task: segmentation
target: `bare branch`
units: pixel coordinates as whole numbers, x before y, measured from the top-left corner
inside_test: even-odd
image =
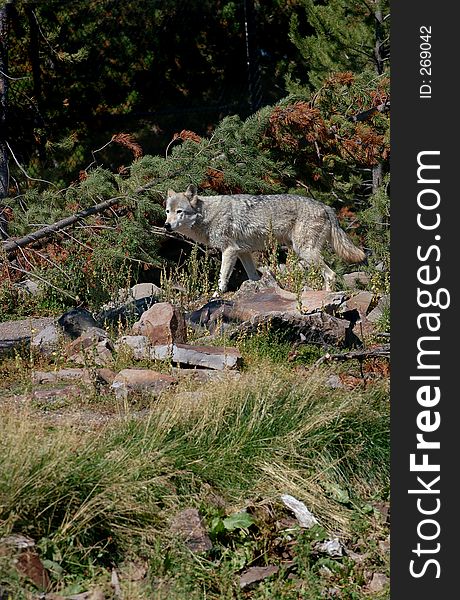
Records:
[[[28,175],[28,174],[19,162],[16,157],[11,147],[7,141],[5,141],[5,143],[8,149],[11,154],[14,161],[18,167],[25,176],[28,179],[32,181],[43,182],[53,186],[53,187],[57,188],[57,186],[53,183],[47,180],[36,178],[34,178]]]

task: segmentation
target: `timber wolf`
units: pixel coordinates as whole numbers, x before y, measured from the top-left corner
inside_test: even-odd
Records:
[[[165,230],[179,232],[189,239],[222,250],[222,261],[219,279],[219,292],[225,292],[237,258],[241,262],[250,280],[260,280],[251,252],[264,251],[273,237],[281,244],[292,248],[306,266],[320,265],[326,290],[333,289],[335,274],[325,263],[320,253],[325,243],[329,242],[339,257],[350,263],[365,261],[366,255],[362,250],[356,247],[341,228],[334,210],[320,202],[307,197],[286,194],[274,195],[242,195],[199,196],[195,185],[190,185],[183,194],[167,190]]]

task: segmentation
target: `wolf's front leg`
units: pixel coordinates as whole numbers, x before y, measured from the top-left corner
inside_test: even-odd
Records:
[[[222,260],[218,286],[221,293],[225,292],[227,289],[229,280],[237,259],[237,251],[233,248],[226,248],[222,253]]]

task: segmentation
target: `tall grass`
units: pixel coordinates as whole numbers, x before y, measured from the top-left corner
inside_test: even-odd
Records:
[[[153,405],[146,419],[127,418],[99,431],[78,431],[69,427],[49,428],[34,420],[26,411],[20,414],[2,413],[2,435],[0,439],[0,536],[15,531],[26,533],[42,543],[69,573],[83,564],[105,564],[122,559],[134,543],[152,548],[168,536],[167,527],[170,515],[181,507],[202,505],[206,490],[212,489],[236,509],[255,499],[276,501],[280,493],[289,493],[306,502],[324,527],[346,536],[350,531],[351,508],[331,497],[330,489],[344,489],[354,503],[386,493],[388,483],[389,446],[388,431],[388,402],[386,390],[381,384],[359,391],[328,390],[321,374],[312,375],[303,381],[294,373],[273,366],[255,373],[244,373],[240,380],[202,386],[200,401],[185,404],[172,391]]]

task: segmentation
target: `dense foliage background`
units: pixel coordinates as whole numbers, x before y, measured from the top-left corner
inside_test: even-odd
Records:
[[[44,279],[60,277],[55,265],[68,264],[76,243],[83,263],[105,264],[109,255],[118,272],[133,275],[142,263],[146,269],[161,263],[160,239],[151,229],[162,222],[161,202],[168,187],[182,188],[192,181],[205,193],[252,193],[288,191],[311,195],[335,207],[347,229],[355,232],[360,243],[374,252],[374,261],[388,267],[388,241],[389,87],[388,2],[347,0],[204,1],[148,0],[138,3],[120,3],[113,0],[64,2],[53,0],[34,2],[11,0],[0,9],[1,85],[0,181],[4,181],[0,209],[1,237],[19,236],[111,197],[121,197],[119,203],[73,230],[72,238],[60,235],[46,239],[45,257],[27,248],[16,255],[16,264],[3,264],[4,279],[11,281],[36,268]],[[72,296],[90,301],[93,288],[102,280],[97,268],[85,268],[96,280],[87,282],[78,263]]]

